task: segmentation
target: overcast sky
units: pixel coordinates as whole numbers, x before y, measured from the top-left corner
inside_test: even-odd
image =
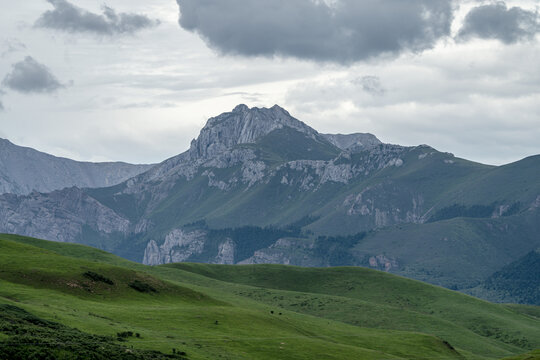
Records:
[[[540,153],[540,24],[538,1],[407,0],[109,0],[104,4],[91,0],[52,0],[14,1],[1,0],[4,9],[0,15],[0,137],[53,154],[88,161],[119,160],[136,163],[158,162],[186,150],[208,118],[230,110],[240,103],[268,107],[278,104],[321,133],[371,132],[384,142],[406,145],[427,144],[460,157],[491,164],[502,164]]]

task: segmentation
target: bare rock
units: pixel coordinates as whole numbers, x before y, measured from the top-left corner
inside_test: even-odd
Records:
[[[190,232],[187,232],[181,229],[173,229],[165,238],[165,242],[159,246],[156,241],[152,240],[147,244],[142,262],[147,265],[157,265],[170,263],[183,262],[193,255],[202,253],[206,239],[206,232],[198,230]]]
[[[218,253],[213,263],[220,264],[226,264],[230,265],[235,263],[234,256],[235,249],[235,245],[232,239],[228,238],[218,246]]]

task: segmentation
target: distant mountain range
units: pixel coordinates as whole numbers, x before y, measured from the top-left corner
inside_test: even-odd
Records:
[[[0,139],[0,193],[28,194],[33,191],[48,192],[74,186],[81,187],[102,187],[116,185],[149,169],[153,165],[135,165],[119,162],[94,163],[88,162],[81,162],[53,156],[27,147],[18,146],[5,139]]]
[[[232,111],[210,119],[186,152],[165,161],[115,186],[82,189],[73,187],[48,193],[0,196],[0,232],[14,233],[52,240],[87,244],[150,265],[181,261],[233,264],[277,263],[307,266],[359,265],[383,270],[459,290],[477,287],[506,265],[516,261],[540,246],[540,156],[535,156],[504,166],[489,166],[457,158],[424,145],[413,147],[384,144],[371,134],[331,135],[319,133],[279,107],[255,108],[239,105]]]

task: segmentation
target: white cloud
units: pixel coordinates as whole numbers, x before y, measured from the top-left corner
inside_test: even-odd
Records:
[[[277,103],[287,108],[295,116],[322,132],[372,132],[385,141],[410,145],[425,143],[470,159],[491,163],[502,163],[540,152],[539,138],[540,114],[538,97],[540,77],[537,61],[540,57],[540,48],[537,40],[527,44],[504,45],[498,41],[475,40],[459,44],[447,39],[437,42],[434,49],[418,54],[403,55],[393,60],[376,60],[345,66],[279,58],[249,58],[217,55],[196,35],[185,31],[178,26],[178,7],[174,1],[111,0],[106,3],[120,13],[145,13],[149,18],[162,20],[160,26],[129,36],[96,38],[92,36],[66,35],[34,28],[33,22],[51,6],[45,2],[13,2],[9,15],[0,14],[0,32],[7,38],[16,38],[27,47],[23,50],[54,71],[54,75],[63,82],[73,78],[75,85],[55,96],[31,97],[11,91],[0,99],[7,108],[0,115],[3,135],[16,143],[83,160],[121,160],[133,162],[157,162],[188,149],[190,140],[197,135],[207,118],[232,109],[239,102],[252,106],[270,106]],[[0,59],[0,80],[10,71],[13,62],[24,56],[20,51]],[[95,13],[100,13],[100,4],[92,0],[78,0],[76,5]],[[477,1],[466,2],[456,18],[461,21]],[[506,4],[534,9],[534,0]],[[461,25],[453,24],[451,37],[459,31]]]

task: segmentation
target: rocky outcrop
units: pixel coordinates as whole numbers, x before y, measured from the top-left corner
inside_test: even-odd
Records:
[[[380,270],[387,272],[389,272],[392,270],[399,268],[399,265],[396,259],[392,258],[388,258],[388,257],[382,254],[374,256],[371,256],[368,261],[370,267],[375,269]]]
[[[143,264],[148,265],[158,265],[170,263],[182,262],[187,260],[193,256],[201,254],[203,251],[207,241],[207,232],[199,230],[193,231],[188,231],[181,229],[175,229],[166,236],[163,244],[159,245],[157,241],[151,239],[147,244],[143,258]],[[235,264],[235,244],[232,239],[227,238],[218,245],[217,253],[213,259],[208,259],[208,263],[223,264]]]
[[[202,129],[198,138],[192,141],[189,153],[191,159],[208,159],[226,151],[239,144],[244,144],[253,143],[261,137],[268,134],[274,130],[289,127],[297,130],[314,138],[319,134],[317,132],[302,122],[294,118],[284,109],[276,105],[271,108],[249,108],[245,105],[238,105],[232,112],[226,113],[209,119],[205,127]]]
[[[280,264],[300,266],[328,266],[323,261],[313,254],[313,250],[315,246],[315,240],[311,239],[281,238],[267,248],[258,250],[254,252],[253,256],[238,263],[241,264]]]
[[[148,243],[144,253],[143,263],[147,265],[157,265],[171,263],[182,262],[194,255],[202,253],[206,238],[206,232],[198,230],[189,232],[181,229],[173,229],[165,238],[163,245],[158,245],[156,241],[152,240]]]
[[[343,152],[335,159],[329,161],[315,160],[297,160],[288,162],[278,167],[275,171],[285,170],[285,173],[280,172],[281,179],[281,183],[291,186],[299,186],[303,190],[316,190],[322,185],[329,182],[348,184],[354,179],[367,177],[371,172],[390,167],[400,167],[404,165],[404,161],[399,157],[404,155],[409,149],[400,146],[390,145],[382,145],[369,149],[362,153],[362,157],[358,160],[352,161],[351,154],[347,152]]]
[[[218,249],[218,253],[216,257],[212,263],[219,264],[226,264],[230,265],[235,263],[235,243],[229,238],[223,242],[219,245]]]
[[[5,193],[21,194],[26,195],[33,191],[48,192],[74,186],[81,188],[88,187],[95,188],[115,185],[150,169],[153,165],[135,165],[118,162],[100,163],[80,162],[43,153],[30,148],[17,146],[4,139],[0,139],[0,194]]]
[[[267,167],[264,162],[260,161],[248,161],[243,164],[242,169],[242,179],[243,183],[247,183],[249,187],[261,181],[265,178],[265,171]]]

